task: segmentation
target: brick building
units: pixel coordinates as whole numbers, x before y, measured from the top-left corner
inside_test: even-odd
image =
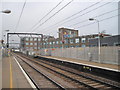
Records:
[[[37,37],[25,37],[21,38],[21,49],[26,50],[34,50],[35,51],[39,49],[38,44],[39,43],[40,43],[42,39]]]
[[[59,38],[68,38],[77,37],[78,35],[78,30],[71,29],[65,28],[59,28],[59,30],[58,34]]]
[[[55,38],[52,36],[48,36],[44,35],[43,38],[35,37],[25,37],[21,38],[21,48],[24,50],[30,50],[37,51],[41,49],[50,48],[63,48],[78,47],[86,47],[90,46],[89,43],[90,40],[93,39],[98,38],[98,34],[86,35],[82,36],[78,36],[78,30],[73,30],[64,28],[60,28],[59,31],[60,32],[65,33],[63,34],[62,34],[63,36],[61,36],[61,34],[62,33],[57,33],[59,34],[59,38]],[[109,34],[104,34],[104,36],[100,35],[103,37],[110,36]],[[66,33],[66,31],[69,32],[69,33]],[[67,36],[64,36],[65,34]],[[70,34],[70,37],[69,35]]]

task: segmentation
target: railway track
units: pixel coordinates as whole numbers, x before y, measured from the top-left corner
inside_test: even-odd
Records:
[[[99,77],[92,75],[81,72],[74,69],[73,69],[63,66],[48,62],[41,60],[37,60],[37,61],[24,56],[20,56],[18,55],[16,56],[20,59],[30,67],[34,69],[38,72],[41,73],[46,76],[52,80],[56,83],[58,84],[54,84],[59,86],[55,87],[56,88],[64,89],[69,88],[74,88],[89,89],[95,89],[95,90],[99,89],[103,90],[104,89],[111,90],[120,88],[116,86],[120,85],[119,84],[115,82]],[[107,82],[109,81],[109,83],[105,83]],[[61,80],[62,82],[62,83],[60,82]],[[43,72],[42,70],[43,68]],[[45,72],[46,71],[48,72]]]
[[[64,90],[64,87],[55,81],[53,80],[45,74],[40,71],[28,63],[24,61],[23,61],[19,58],[16,57],[19,62],[29,77],[35,85],[37,89],[47,88],[45,89],[50,88],[59,89],[57,90],[62,89]]]

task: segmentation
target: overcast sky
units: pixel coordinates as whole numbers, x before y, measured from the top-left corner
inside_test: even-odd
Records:
[[[1,1],[0,2],[0,11],[2,10],[9,9],[13,12],[12,13],[8,15],[4,14],[0,14],[0,21],[2,20],[1,24],[0,22],[0,26],[1,34],[3,30],[3,34],[5,33],[4,30],[10,30],[10,32],[32,32],[30,31],[36,32],[41,34],[50,35],[57,37],[58,28],[64,27],[74,29],[79,30],[79,35],[81,35],[94,34],[98,32],[97,29],[97,23],[95,23],[94,22],[96,21],[90,21],[86,19],[90,19],[88,18],[93,17],[101,15],[100,17],[96,17],[96,19],[100,21],[100,31],[106,30],[106,33],[114,35],[118,34],[118,15],[118,9],[118,1],[120,0],[74,0],[67,6],[59,12],[56,14],[55,13],[72,0],[3,0]],[[60,2],[62,1],[62,3],[57,6],[59,7],[56,8],[47,16],[35,27],[32,30],[31,28],[42,18]],[[25,1],[26,1],[25,8],[24,6],[23,12],[18,25],[17,30],[16,28],[20,15],[23,6]],[[97,4],[81,12],[80,11],[96,3]],[[78,13],[79,11],[80,13],[68,19],[65,19],[75,14]],[[83,21],[86,20],[85,22],[77,24],[76,23]],[[115,16],[115,17],[108,19],[105,18],[113,17],[111,16]],[[111,13],[107,13],[107,12],[112,11]],[[94,9],[98,7],[101,7],[97,9]],[[106,13],[108,14],[102,15],[104,13]],[[52,18],[51,16],[54,14],[55,14]],[[45,21],[49,18],[51,18],[47,21]],[[103,19],[107,19],[103,21],[101,21]],[[94,23],[93,25],[90,23]],[[0,34],[1,37],[0,38],[3,36]],[[59,24],[55,24],[58,23],[59,21]],[[40,26],[38,25],[43,24]],[[86,25],[89,24],[90,24],[92,25]],[[97,2],[101,2],[99,3],[97,3]],[[109,1],[110,3],[107,2]],[[103,5],[105,6],[100,6]],[[88,12],[90,13],[85,13]]]

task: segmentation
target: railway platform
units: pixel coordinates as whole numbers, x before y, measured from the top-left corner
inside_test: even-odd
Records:
[[[22,88],[23,89],[27,89],[25,88],[32,90],[32,86],[30,85],[29,80],[28,80],[20,67],[20,66],[13,56],[12,55],[10,56],[4,56],[2,60],[2,88],[3,90],[6,89],[10,88],[21,89]]]
[[[63,61],[77,64],[86,65],[87,66],[99,68],[108,70],[120,72],[120,65],[110,64],[100,63],[89,61],[82,60],[69,58],[58,57],[54,56],[39,56],[41,57],[53,59]]]
[[[79,70],[80,71],[81,71],[93,74],[97,74],[95,75],[105,77],[112,80],[119,81],[120,75],[119,77],[120,71],[120,67],[119,65],[109,64],[98,63],[94,62],[81,60],[68,58],[55,57],[51,56],[38,56],[38,58],[46,60],[52,62],[56,63],[60,65],[70,66],[69,67]]]

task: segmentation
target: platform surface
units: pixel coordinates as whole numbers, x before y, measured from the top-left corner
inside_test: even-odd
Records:
[[[32,89],[32,88],[27,80],[19,67],[17,63],[13,57],[14,56],[10,56],[6,57],[3,57],[2,62],[2,86],[3,90],[5,88],[19,88],[17,89],[22,88],[22,89],[27,88]]]
[[[111,64],[99,63],[91,61],[80,60],[78,59],[66,58],[62,57],[50,56],[42,56],[40,57],[50,58],[63,61],[71,62],[85,65],[89,65],[95,67],[102,68],[103,69],[107,69],[115,71],[119,71],[120,73],[120,65]]]

